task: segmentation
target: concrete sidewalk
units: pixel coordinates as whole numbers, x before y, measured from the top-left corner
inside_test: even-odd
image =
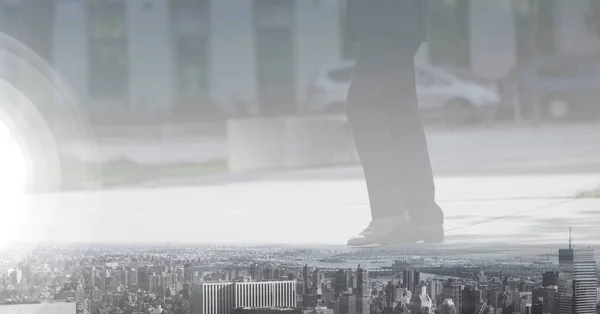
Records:
[[[266,179],[261,181],[238,182],[227,185],[215,185],[145,189],[126,189],[90,192],[78,192],[39,196],[30,199],[29,209],[20,221],[15,221],[17,239],[31,242],[46,241],[89,243],[106,242],[235,243],[343,245],[348,237],[360,231],[369,219],[368,201],[364,181],[355,179],[308,180],[296,179],[279,180]],[[568,227],[572,225],[576,244],[600,243],[600,199],[571,199],[579,190],[595,188],[600,184],[600,174],[594,175],[568,176],[487,177],[441,178],[437,180],[438,198],[446,214],[447,240],[443,247],[506,245],[512,246],[552,244],[558,245],[566,242]],[[18,228],[19,223],[25,224],[26,228]]]
[[[339,168],[233,174],[186,179],[177,178],[156,180],[139,187],[90,192],[85,191],[33,197],[20,222],[14,222],[16,238],[30,241],[123,242],[148,242],[310,244],[343,244],[348,237],[360,231],[369,219],[366,190],[360,167]],[[428,135],[433,165],[437,175],[438,199],[446,212],[447,246],[490,245],[563,244],[570,226],[574,227],[574,239],[579,244],[600,242],[600,199],[572,200],[573,195],[582,190],[597,188],[600,184],[600,126],[593,124],[570,126],[545,126],[537,128],[430,130]],[[226,152],[224,141],[195,140],[122,143],[107,155],[114,157],[125,151],[142,162],[157,163],[180,161],[182,156],[187,160],[208,160]]]

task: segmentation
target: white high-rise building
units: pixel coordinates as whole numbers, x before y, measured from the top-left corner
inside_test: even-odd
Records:
[[[194,284],[192,296],[192,314],[230,314],[234,308],[246,307],[257,308],[275,307],[282,308],[292,308],[296,307],[296,281],[266,281],[262,282],[242,282],[210,283],[203,282]]]

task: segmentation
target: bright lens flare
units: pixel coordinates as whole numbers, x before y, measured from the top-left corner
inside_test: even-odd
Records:
[[[27,232],[25,223],[27,209],[25,206],[25,202],[28,174],[28,164],[25,153],[12,132],[8,125],[0,121],[0,251],[7,245],[20,239],[23,232]]]

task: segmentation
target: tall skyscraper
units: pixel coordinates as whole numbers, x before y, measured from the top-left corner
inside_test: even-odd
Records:
[[[411,290],[414,285],[414,275],[412,270],[408,269],[404,269],[403,272],[403,276],[402,287],[407,289]]]
[[[160,292],[161,282],[161,280],[162,276],[160,275],[153,274],[151,275],[147,275],[148,287],[148,291],[152,293]]]
[[[343,294],[345,295],[340,296],[338,300],[339,300],[339,314],[356,314],[356,307],[357,303],[356,296],[348,294]]]
[[[334,291],[337,297],[343,293],[348,291],[348,277],[346,273],[343,269],[340,269],[336,271],[334,279]]]
[[[127,286],[129,283],[128,277],[128,273],[126,269],[123,268],[120,272],[121,272],[120,278],[121,282],[124,286]]]
[[[420,272],[419,270],[415,270],[414,273],[414,281],[413,279],[414,284],[411,291],[415,293],[417,293],[421,284],[420,276]]]
[[[547,287],[535,289],[532,293],[532,298],[535,304],[540,304],[544,313],[555,313],[556,303],[556,290],[555,286],[547,286]]]
[[[325,273],[321,272],[318,268],[314,270],[312,276],[312,283],[314,288],[319,288],[321,284],[324,279],[324,274]]]
[[[569,249],[559,249],[559,270],[557,300],[557,314],[595,314],[597,301],[597,283],[595,253],[591,250],[574,250],[569,239]]]
[[[89,289],[93,289],[96,285],[96,280],[95,282],[96,277],[96,273],[95,268],[92,268],[89,274],[86,282]]]
[[[552,313],[550,312],[544,312],[542,304],[533,304],[531,308],[531,314],[535,314]]]
[[[262,266],[256,263],[253,263],[250,268],[250,273],[252,280],[256,281],[263,280],[263,271]]]
[[[405,269],[403,272],[403,287],[409,290],[414,293],[419,289],[417,289],[420,285],[420,272],[417,270]]]
[[[543,287],[556,286],[558,285],[558,272],[556,272],[550,271],[552,272],[547,272],[542,275],[542,285]]]
[[[464,286],[450,280],[444,282],[442,294],[444,299],[451,299],[453,304],[455,307],[458,313],[462,312],[463,306],[463,294]]]
[[[277,280],[275,277],[275,268],[272,266],[268,266],[263,269],[263,279],[266,280]]]
[[[416,292],[412,296],[410,301],[411,307],[416,313],[423,313],[428,312],[432,309],[433,301],[427,293],[427,289],[425,285],[420,285],[422,286],[417,287]]]
[[[138,273],[136,269],[131,269],[128,274],[128,280],[130,284],[138,284]]]
[[[455,314],[459,313],[455,304],[452,299],[445,299],[442,304],[439,311],[442,314]]]
[[[371,292],[370,283],[367,270],[362,268],[358,264],[357,273],[357,289],[356,294],[358,298],[366,297],[370,297],[371,296]]]
[[[184,282],[189,282],[187,283],[193,284],[195,281],[194,270],[191,264],[185,264],[184,267]]]
[[[427,292],[432,299],[433,300],[437,301],[442,292],[442,283],[436,280],[435,280],[428,282],[427,288]],[[440,300],[440,304],[442,302],[441,298]]]
[[[398,289],[394,283],[392,282],[394,281],[389,281],[385,289],[386,301],[386,307],[393,307],[396,300],[396,290]]]
[[[356,314],[369,314],[370,312],[370,297],[366,296],[362,296],[364,297],[360,297],[356,298]]]
[[[303,274],[304,290],[304,294],[310,294],[310,290],[312,286],[312,278],[310,275],[308,264],[303,267]]]
[[[479,307],[483,302],[483,292],[476,287],[466,287],[463,291],[462,305],[462,309],[463,309],[468,313],[474,313]]]

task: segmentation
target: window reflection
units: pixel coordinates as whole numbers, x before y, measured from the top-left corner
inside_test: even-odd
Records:
[[[127,34],[125,10],[125,4],[123,1],[111,0],[90,0],[88,4],[89,57],[90,69],[89,91],[91,97],[104,100],[124,100],[128,91],[128,67]]]
[[[208,56],[209,51],[210,7],[209,0],[171,0],[170,5],[176,67],[175,71],[176,101],[176,111],[202,111],[210,108],[208,100],[209,79]]]
[[[471,43],[470,32],[470,13],[471,0],[430,0],[429,3],[431,17],[430,22],[429,47],[431,63],[460,68],[470,68],[471,64],[471,51],[470,47]]]
[[[293,0],[255,0],[255,18],[259,96],[262,110],[264,114],[277,114],[293,112],[295,107],[294,53],[293,30]]]

